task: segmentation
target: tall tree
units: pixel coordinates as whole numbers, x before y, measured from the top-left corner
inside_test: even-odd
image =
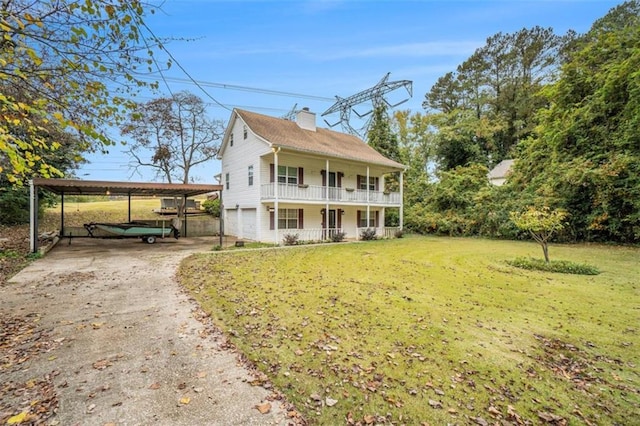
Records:
[[[399,155],[398,140],[396,135],[391,128],[391,122],[386,105],[382,103],[375,107],[373,111],[372,122],[367,134],[367,141],[370,146],[386,157],[399,162]]]
[[[148,167],[155,171],[156,175],[169,182],[189,183],[191,179],[190,173],[193,167],[215,158],[219,148],[219,140],[223,132],[223,122],[207,118],[206,104],[197,96],[185,91],[177,93],[168,98],[160,98],[138,105],[121,128],[122,134],[133,139],[128,152],[131,156],[135,167]]]
[[[447,170],[477,162],[490,166],[512,155],[511,151],[518,141],[532,134],[535,124],[535,112],[546,104],[546,99],[539,95],[541,88],[552,79],[560,64],[559,50],[563,45],[564,39],[553,34],[552,30],[535,27],[510,34],[499,33],[488,38],[486,44],[460,65],[455,72],[442,76],[425,96],[424,107],[437,117],[434,122],[440,136],[438,150],[441,168]]]
[[[61,171],[41,152],[59,150],[62,143],[46,133],[36,122],[50,123],[84,142],[87,149],[99,149],[112,143],[106,133],[106,128],[121,120],[130,104],[126,99],[127,92],[149,84],[136,78],[136,72],[156,70],[152,49],[160,42],[149,34],[144,34],[145,4],[137,0],[9,0],[0,2],[0,171],[8,181],[19,184],[23,177],[35,174],[43,176],[62,175]],[[11,87],[23,87],[30,96],[18,100],[10,90]]]
[[[378,152],[386,157],[395,161],[400,161],[400,154],[397,135],[393,131],[390,118],[385,104],[381,103],[374,108],[371,126],[369,128],[367,136],[368,144]],[[399,179],[397,174],[387,174],[385,177],[385,191],[397,191],[399,187]]]
[[[430,178],[429,170],[433,168],[435,161],[434,141],[435,137],[430,126],[429,116],[419,113],[411,115],[409,110],[394,112],[392,119],[392,127],[397,135],[399,144],[399,152],[400,162],[407,166],[404,176],[404,184],[405,204],[410,205],[424,201],[428,191]]]
[[[603,18],[595,22],[590,31],[574,43],[569,62],[563,67],[560,80],[546,90],[546,94],[552,102],[549,108],[540,112],[540,134],[523,145],[514,175],[513,184],[517,189],[539,197],[543,196],[552,200],[555,206],[569,211],[569,229],[576,239],[609,240],[628,242],[640,242],[640,103],[640,80],[637,73],[640,68],[640,1],[629,1],[614,8]]]

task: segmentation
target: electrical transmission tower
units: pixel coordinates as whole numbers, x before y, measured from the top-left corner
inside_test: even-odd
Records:
[[[390,73],[387,73],[375,86],[355,94],[346,98],[335,96],[336,100],[335,104],[321,114],[323,117],[338,112],[340,115],[340,120],[331,125],[325,118],[325,123],[332,128],[341,123],[343,131],[360,137],[364,140],[371,122],[371,117],[367,120],[363,127],[356,129],[350,124],[351,112],[355,113],[360,119],[368,116],[378,107],[385,103],[389,108],[393,108],[409,100],[412,96],[412,81],[408,80],[392,81],[388,81]],[[390,92],[404,87],[409,95],[406,99],[392,105],[385,99],[385,95]],[[354,109],[355,106],[371,102],[371,106],[368,111],[361,114]]]
[[[285,115],[281,116],[281,118],[289,121],[295,121],[295,118],[298,111],[297,108],[298,104],[296,102],[293,107]]]

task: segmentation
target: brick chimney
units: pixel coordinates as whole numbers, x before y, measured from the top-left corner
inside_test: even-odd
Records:
[[[298,111],[296,115],[296,122],[300,128],[305,130],[316,131],[316,113],[310,112],[308,106],[301,109],[303,110]]]

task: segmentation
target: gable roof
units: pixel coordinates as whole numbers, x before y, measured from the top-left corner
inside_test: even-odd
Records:
[[[515,160],[511,159],[506,159],[508,160],[503,160],[498,164],[489,172],[488,177],[490,179],[502,179],[506,178],[508,173],[510,172]]]
[[[359,138],[355,136],[317,127],[315,131],[302,129],[293,121],[272,117],[244,110],[234,109],[230,122],[232,126],[236,114],[241,118],[252,132],[272,146],[285,148],[290,150],[344,159],[359,161],[388,167],[396,169],[406,169],[404,165],[383,156]]]

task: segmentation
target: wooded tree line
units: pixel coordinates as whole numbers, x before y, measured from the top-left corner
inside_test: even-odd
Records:
[[[586,34],[555,35],[550,28],[533,27],[510,34],[497,33],[454,71],[443,75],[424,97],[425,113],[397,112],[390,117],[381,112],[375,118],[389,121],[392,135],[386,140],[397,144],[397,149],[390,149],[379,142],[385,128],[374,121],[368,139],[373,146],[408,166],[405,176],[405,225],[416,232],[454,235],[478,235],[517,239],[521,234],[510,218],[510,212],[523,211],[529,206],[567,211],[564,239],[576,241],[610,241],[633,243],[640,241],[640,3],[634,0],[621,4],[597,21]],[[487,179],[488,170],[507,157],[516,161],[506,186],[492,186]]]

